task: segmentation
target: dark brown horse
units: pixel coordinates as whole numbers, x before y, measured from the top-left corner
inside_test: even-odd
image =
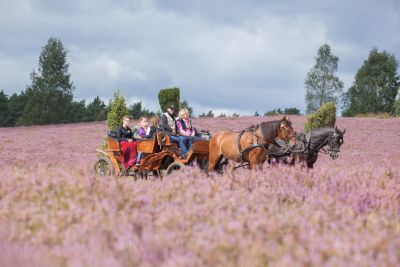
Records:
[[[209,155],[208,172],[215,171],[222,159],[231,160],[239,163],[248,162],[251,170],[258,166],[260,167],[266,159],[268,150],[268,146],[272,144],[277,137],[285,141],[290,146],[295,145],[296,141],[295,135],[291,123],[285,115],[281,120],[267,122],[263,122],[255,127],[252,127],[240,132],[221,131],[216,133],[211,139],[209,145]]]

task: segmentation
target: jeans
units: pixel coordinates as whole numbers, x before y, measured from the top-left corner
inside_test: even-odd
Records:
[[[142,154],[142,152],[138,152],[137,159],[136,163],[140,163],[141,158]]]
[[[193,136],[181,136],[183,139],[185,144],[187,144],[187,148],[189,152],[192,148],[192,146],[194,138]]]
[[[186,156],[186,155],[188,151],[186,146],[184,140],[183,136],[179,136],[171,135],[170,136],[171,141],[176,142],[179,144],[180,154],[180,155],[185,156]]]

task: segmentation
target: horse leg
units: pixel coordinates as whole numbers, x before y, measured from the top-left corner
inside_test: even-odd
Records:
[[[307,161],[307,166],[308,168],[312,169],[314,164],[316,161],[318,157],[318,155],[309,155],[307,158],[306,163]]]
[[[221,155],[218,153],[216,148],[214,149],[210,149],[209,153],[208,166],[208,172],[211,172],[215,171],[217,165],[221,159]],[[210,146],[211,148],[211,145]]]
[[[256,148],[249,152],[249,156],[250,168],[252,170],[258,169],[260,170],[262,169],[262,165],[265,161],[267,157],[267,155],[265,151],[263,149],[259,148]]]

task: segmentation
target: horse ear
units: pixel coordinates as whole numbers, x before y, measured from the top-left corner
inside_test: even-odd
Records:
[[[343,136],[344,135],[346,131],[346,127],[342,132]]]
[[[283,121],[288,121],[289,120],[287,116],[285,115],[282,120]]]

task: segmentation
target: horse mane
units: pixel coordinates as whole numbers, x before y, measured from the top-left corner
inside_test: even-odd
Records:
[[[273,121],[263,122],[260,124],[260,126],[264,139],[269,140],[273,140],[276,136],[277,138],[278,131],[280,127],[280,122],[281,124],[282,120],[277,120]],[[292,127],[292,125],[290,121],[286,121],[287,125],[290,127]]]

